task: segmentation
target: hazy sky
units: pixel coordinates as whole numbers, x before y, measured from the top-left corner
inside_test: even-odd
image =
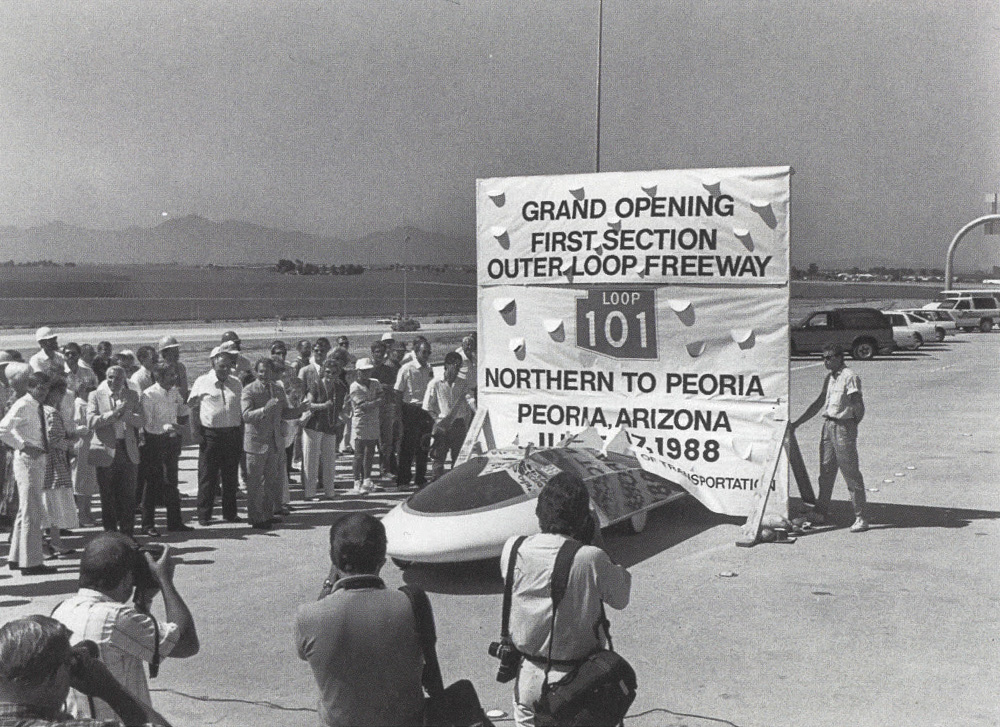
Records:
[[[475,178],[594,171],[599,0],[528,1],[442,0],[100,2],[48,0],[0,3],[0,225],[34,226],[57,220],[101,229],[150,224],[190,213],[350,238],[405,224],[473,240]],[[1000,189],[1000,5],[993,0],[794,1],[608,0],[604,2],[600,170],[792,164],[792,262],[851,262],[943,267],[946,245],[960,226],[985,212],[983,195]],[[958,263],[1000,264],[1000,238],[973,234],[963,245]]]

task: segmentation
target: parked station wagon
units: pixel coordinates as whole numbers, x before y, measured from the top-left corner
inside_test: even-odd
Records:
[[[791,327],[792,354],[819,353],[827,343],[835,343],[851,353],[854,359],[862,360],[871,359],[877,354],[888,354],[896,348],[892,327],[887,317],[879,310],[868,308],[838,308],[830,310],[811,312],[797,324]]]

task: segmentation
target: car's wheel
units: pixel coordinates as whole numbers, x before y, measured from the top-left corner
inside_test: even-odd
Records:
[[[392,563],[397,566],[400,570],[404,570],[412,564],[412,561],[401,559],[391,558]]]
[[[916,332],[914,335],[916,345],[915,348],[918,348],[922,346],[924,342],[922,335]]]
[[[993,327],[993,323],[992,319],[982,319],[979,326],[979,330],[984,333],[989,333]]]
[[[648,519],[648,511],[643,510],[631,516],[628,522],[631,532],[635,534],[641,533],[645,529]]]
[[[942,342],[945,340],[946,334],[945,330],[941,327],[935,327],[935,338],[937,342]]]
[[[876,355],[876,346],[874,342],[869,339],[863,339],[855,342],[851,350],[852,357],[856,360],[870,360]]]

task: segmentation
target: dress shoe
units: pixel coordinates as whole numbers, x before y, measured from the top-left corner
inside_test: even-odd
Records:
[[[159,537],[160,535],[159,531],[154,528],[148,528],[141,531],[146,535],[150,537]]]
[[[194,531],[194,528],[186,524],[181,524],[176,526],[167,528],[168,532],[190,532]]]
[[[12,562],[8,562],[8,568],[12,571],[20,571],[21,567],[15,562],[11,561]]]
[[[198,523],[200,527],[210,527],[211,525],[214,521],[212,520],[198,520]]]
[[[237,523],[244,522],[243,518],[237,515],[230,518],[225,518],[226,522],[233,523]]]
[[[38,565],[29,567],[21,568],[22,575],[30,576],[39,575],[49,575],[58,573],[58,569],[44,565]]]
[[[269,522],[264,522],[260,523],[255,523],[251,524],[251,528],[255,530],[270,530],[272,526]]]

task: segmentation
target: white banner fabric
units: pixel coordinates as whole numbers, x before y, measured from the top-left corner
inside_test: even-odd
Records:
[[[745,285],[784,283],[788,281],[789,199],[790,167],[678,170],[483,179],[477,182],[478,277],[480,285],[512,284],[517,285],[619,283],[703,283]]]
[[[478,404],[488,409],[497,444],[554,446],[566,436],[592,426],[604,437],[617,428],[627,429],[633,444],[652,452],[644,466],[690,491],[715,512],[747,516],[774,440],[784,431],[788,416],[788,305],[789,167],[667,171],[481,180],[478,185],[479,367]],[[787,467],[778,467],[771,501],[787,509]],[[661,232],[626,232],[661,225]],[[682,225],[694,233],[662,232]],[[662,263],[669,255],[687,260]]]

